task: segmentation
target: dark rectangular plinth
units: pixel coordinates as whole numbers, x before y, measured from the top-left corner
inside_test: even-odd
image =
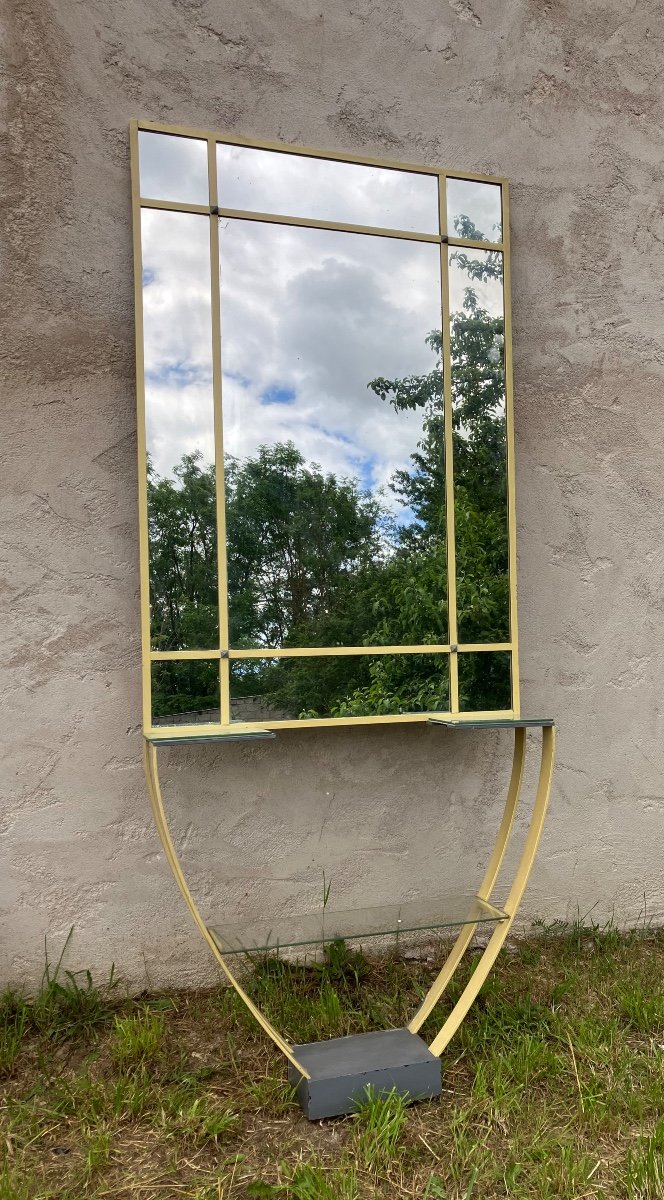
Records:
[[[292,1047],[295,1055],[312,1076],[305,1080],[293,1066],[289,1064],[289,1080],[296,1088],[297,1097],[307,1117],[314,1120],[346,1114],[353,1111],[358,1101],[365,1098],[368,1084],[380,1095],[395,1089],[399,1094],[414,1099],[433,1098],[441,1093],[441,1063],[419,1036],[402,1028],[356,1035]]]

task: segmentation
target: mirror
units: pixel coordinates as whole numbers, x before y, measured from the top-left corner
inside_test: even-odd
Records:
[[[451,378],[454,438],[454,490],[458,643],[509,642],[509,582],[507,444],[504,345],[503,256],[500,252],[458,248],[449,248]]]
[[[501,187],[497,185],[448,177],[446,182],[447,190],[447,211],[449,236],[477,241],[497,243],[502,242],[502,208]]]
[[[204,724],[218,724],[220,720],[220,686],[219,661],[188,660],[184,661],[158,661],[152,663],[151,674],[153,724],[161,726]]]
[[[282,152],[219,144],[217,148],[218,190],[220,207],[263,213],[434,234],[439,232],[438,180],[435,175],[357,164]]]
[[[518,667],[510,623],[514,613],[509,382],[506,370],[502,185],[382,164],[361,164],[150,129],[135,132],[138,153],[141,254],[137,261],[139,395],[145,414],[146,509],[143,513],[143,604],[145,677],[151,679],[153,726],[262,726],[288,722],[368,721],[439,713],[510,712]],[[209,212],[208,147],[216,142],[219,214]],[[447,208],[451,246],[439,233],[439,194]]]
[[[400,655],[379,655],[343,655],[237,659],[231,661],[231,718],[236,721],[265,722],[395,715],[408,713],[449,711],[449,672],[447,655],[404,654]]]
[[[461,712],[502,711],[510,710],[512,706],[511,653],[496,651],[458,653],[459,693],[459,707]]]
[[[217,543],[209,231],[208,218],[185,213],[146,209],[142,210],[144,363],[151,627],[152,650],[216,649],[219,645],[217,577]]]
[[[207,143],[202,140],[159,133],[141,132],[139,134],[140,191],[143,198],[209,206]]]
[[[222,219],[220,231],[223,404],[230,640],[232,648],[447,644],[447,638],[442,388],[440,365],[440,265],[438,245],[333,231]]]

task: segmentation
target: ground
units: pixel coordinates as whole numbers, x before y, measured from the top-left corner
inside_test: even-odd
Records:
[[[87,973],[73,976],[49,965],[41,993],[30,1002],[8,991],[0,1002],[0,1200],[100,1200],[113,1197],[143,1200],[227,1200],[262,1196],[298,1200],[364,1200],[368,1198],[440,1200],[550,1200],[661,1200],[664,1196],[664,929],[626,933],[581,924],[538,929],[508,950],[443,1059],[443,1094],[438,1101],[406,1107],[397,1097],[369,1098],[353,1117],[312,1124],[304,1119],[287,1084],[285,1064],[228,988],[126,998],[116,979],[99,988]],[[341,947],[332,950],[326,963],[306,968],[262,961],[248,983],[253,995],[293,1041],[403,1024],[428,986],[444,947],[414,960],[394,949],[370,960]]]

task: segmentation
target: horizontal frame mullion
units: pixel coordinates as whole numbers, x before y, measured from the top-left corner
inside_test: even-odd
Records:
[[[216,214],[221,218],[251,221],[268,224],[275,224],[377,236],[401,240],[439,244],[504,253],[504,244],[452,237],[446,238],[436,234],[431,234],[380,227],[289,216],[285,215],[226,208],[219,207]],[[207,216],[211,215],[209,206],[197,204],[189,204],[141,197],[140,204],[142,208]]]
[[[504,255],[505,250],[504,243],[498,243],[488,242],[472,239],[465,239],[449,236],[446,241],[449,246],[458,247],[463,247],[475,249],[503,253]]]
[[[460,653],[474,652],[501,651],[510,652],[513,648],[513,642],[505,642],[501,643],[471,643],[465,644],[459,643],[456,650]]]
[[[217,649],[195,650],[150,651],[150,661],[211,661],[226,657],[232,660],[245,660],[267,658],[283,658],[333,656],[366,656],[389,655],[448,654],[452,652],[450,644],[416,644],[404,646],[359,646],[264,648],[232,649],[226,652]],[[514,648],[511,642],[479,643],[457,644],[455,653],[500,651],[510,651]]]
[[[441,244],[441,235],[351,223],[296,217],[269,213],[218,207],[218,217],[240,220],[245,220],[266,223],[369,235],[404,240]]]
[[[403,654],[418,654],[427,653],[444,654],[450,652],[450,646],[441,644],[417,645],[388,646],[314,647],[277,648],[269,649],[257,648],[245,650],[230,650],[228,655],[231,660],[256,659],[271,657],[285,658],[290,657],[345,656],[361,655],[365,656]]]
[[[183,203],[172,201],[168,201],[141,197],[140,202],[141,208],[144,208],[193,214],[197,215],[210,216],[210,206],[191,203]]]
[[[186,650],[164,651],[150,651],[150,657],[151,661],[182,661],[205,660],[219,660],[221,656],[221,650],[218,648],[207,650]]]

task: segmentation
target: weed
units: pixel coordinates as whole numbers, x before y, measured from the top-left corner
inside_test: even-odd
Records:
[[[99,989],[94,983],[90,971],[62,971],[63,959],[73,933],[73,926],[66,939],[59,958],[53,969],[45,942],[45,966],[40,990],[30,1006],[31,1022],[40,1033],[55,1039],[88,1035],[93,1028],[107,1019],[110,1013],[109,996],[117,985],[113,966],[105,988]]]
[[[367,1170],[376,1171],[386,1167],[397,1152],[398,1145],[408,1118],[408,1101],[394,1089],[384,1094],[379,1094],[369,1085],[366,1089],[365,1097],[357,1103],[355,1116],[356,1130],[354,1141],[357,1156]]]
[[[217,1141],[236,1127],[239,1120],[238,1114],[229,1107],[225,1107],[207,1095],[194,1095],[190,1088],[183,1087],[164,1092],[161,1098],[161,1110],[157,1123],[170,1137],[177,1136],[190,1139],[200,1144]]]
[[[29,1006],[21,995],[10,989],[0,996],[0,1076],[7,1075],[12,1072],[22,1046],[25,1034],[29,1024]]]
[[[161,1049],[165,1033],[165,1020],[161,1013],[146,1009],[141,1013],[122,1017],[115,1015],[111,1052],[115,1062],[123,1069],[131,1068],[157,1057]]]
[[[356,1173],[353,1168],[338,1168],[326,1169],[318,1165],[304,1164],[295,1169],[289,1181],[287,1188],[282,1194],[296,1200],[358,1200],[359,1193]]]
[[[636,1147],[628,1150],[626,1160],[624,1179],[624,1184],[627,1200],[660,1200],[664,1194],[664,1119],[658,1125],[652,1135],[639,1139]]]
[[[28,1176],[20,1167],[11,1167],[6,1164],[0,1168],[0,1200],[37,1200],[43,1193],[37,1181],[32,1176]]]
[[[664,1032],[664,989],[658,981],[645,984],[639,980],[630,979],[621,986],[618,996],[621,1015],[626,1019],[631,1027],[640,1033],[649,1033],[653,1036]]]
[[[108,1130],[96,1132],[90,1139],[86,1150],[84,1170],[86,1181],[88,1181],[108,1163],[110,1157],[111,1135]]]

